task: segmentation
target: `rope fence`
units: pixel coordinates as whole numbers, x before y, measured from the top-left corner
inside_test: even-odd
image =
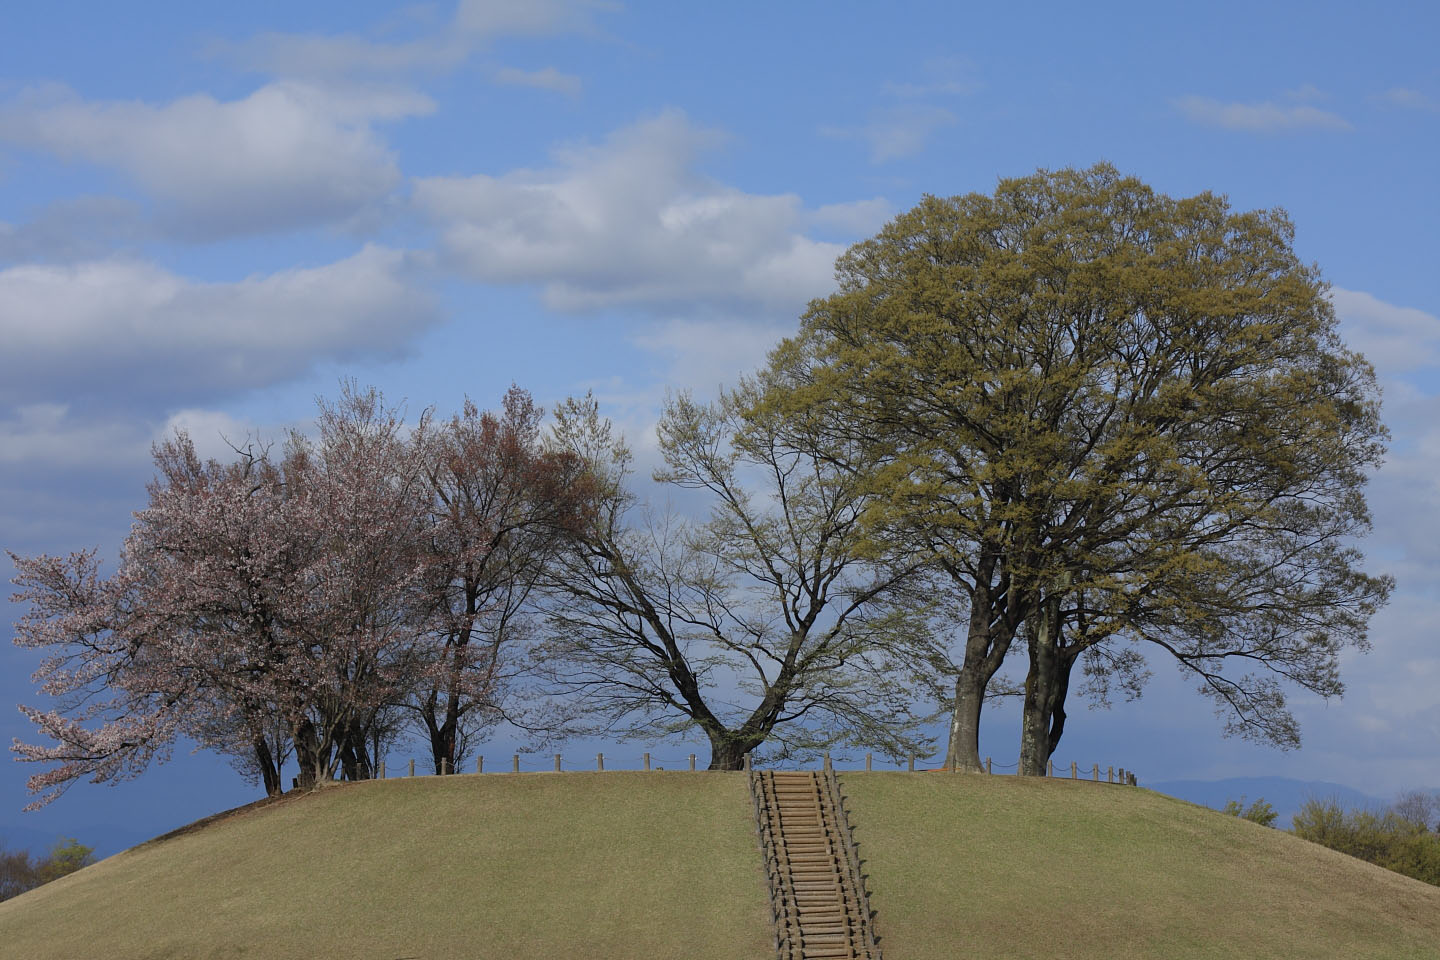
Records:
[[[631,766],[617,764],[614,753],[608,762],[603,751],[595,754],[592,767],[589,760],[579,761],[568,760],[562,753],[540,756],[515,753],[499,770],[493,766],[488,772],[527,772],[632,771],[697,770],[697,755],[660,757],[647,752],[630,758]],[[1139,786],[1134,771],[1110,765],[1103,767],[1098,763],[1083,764],[1072,760],[1068,765],[1068,779]],[[990,756],[984,759],[984,773],[993,775],[1017,775],[1021,764],[995,762]],[[926,761],[930,756],[910,754],[905,765],[886,765],[886,769],[916,772],[916,760]],[[957,772],[960,768],[953,763],[949,766],[921,768],[920,772]],[[865,753],[863,771],[870,772],[878,768],[871,753]],[[474,774],[486,774],[485,756],[475,757]],[[416,760],[410,759],[401,776],[416,777]],[[377,764],[376,779],[387,779],[386,761]],[[831,756],[827,752],[822,759],[822,770],[835,770]],[[1052,758],[1047,765],[1047,777],[1056,777],[1056,764]],[[450,769],[447,762],[442,764],[440,775],[448,775],[462,771]],[[751,770],[751,757],[747,754],[744,758],[743,770]],[[1066,767],[1061,764],[1060,777],[1065,779]]]

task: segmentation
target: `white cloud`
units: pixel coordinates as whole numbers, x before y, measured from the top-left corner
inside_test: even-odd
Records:
[[[453,266],[479,281],[540,284],[546,304],[560,310],[585,310],[625,304],[662,305],[698,301],[701,309],[740,302],[791,312],[831,287],[838,245],[811,240],[801,232],[805,218],[798,196],[749,194],[704,177],[694,169],[698,155],[720,142],[718,134],[692,126],[681,112],[673,110],[614,132],[603,144],[573,146],[555,151],[553,167],[541,170],[518,170],[497,177],[484,175],[416,180],[414,202],[441,228],[443,252]]]
[[[0,140],[123,170],[156,199],[162,221],[183,234],[208,237],[336,221],[350,216],[389,193],[401,180],[393,155],[371,127],[371,122],[429,113],[435,107],[429,99],[413,92],[392,90],[327,89],[291,82],[269,84],[241,100],[223,102],[206,95],[192,95],[160,106],[134,101],[84,101],[65,88],[29,89],[0,107]]]
[[[873,112],[868,122],[860,126],[822,127],[820,131],[822,135],[840,139],[860,139],[869,145],[871,162],[878,164],[914,155],[923,150],[935,132],[956,122],[955,114],[941,107],[907,104]]]
[[[633,340],[639,346],[658,355],[669,364],[663,381],[673,389],[692,389],[698,397],[715,398],[718,386],[733,387],[740,375],[755,372],[765,361],[768,353],[782,338],[795,332],[794,324],[772,325],[725,319],[669,319],[634,336]]]
[[[524,86],[548,90],[572,96],[578,95],[581,91],[581,81],[579,77],[561,72],[551,66],[537,71],[525,71],[514,68],[501,68],[495,71],[494,78],[496,82],[503,85]]]
[[[888,201],[881,196],[867,200],[825,205],[818,208],[810,215],[811,222],[818,226],[829,227],[856,237],[867,237],[876,233],[893,216],[893,209]]]
[[[329,79],[357,76],[379,76],[456,67],[488,42],[503,36],[533,36],[593,29],[593,12],[614,9],[614,5],[586,0],[460,0],[451,19],[441,29],[407,40],[376,40],[354,34],[320,35],[265,33],[231,49],[232,55],[246,66],[276,76],[291,78]]]
[[[1351,124],[1339,115],[1302,103],[1283,105],[1268,101],[1257,103],[1224,103],[1214,99],[1191,95],[1174,101],[1175,107],[1191,121],[1200,124],[1250,132],[1279,132],[1308,129],[1347,131],[1352,129]],[[1310,86],[1293,92],[1302,95],[1291,99],[1308,99],[1319,93]]]
[[[1394,87],[1381,94],[1376,98],[1386,105],[1410,109],[1415,109],[1432,112],[1440,112],[1440,102],[1417,90],[1400,87]]]
[[[197,408],[186,408],[173,412],[159,428],[152,432],[151,443],[169,440],[182,431],[190,437],[201,459],[233,460],[235,448],[245,449],[248,441],[258,441],[257,450],[268,442],[278,444],[284,441],[284,428],[268,427],[263,429],[249,420],[242,420],[220,410]]]
[[[1415,308],[1396,306],[1363,292],[1332,288],[1329,295],[1342,324],[1342,331],[1347,344],[1365,355],[1381,373],[1402,373],[1433,365],[1440,360],[1440,318]]]
[[[369,246],[350,258],[320,267],[288,270],[229,283],[198,283],[144,262],[112,259],[65,266],[27,265],[0,270],[0,395],[0,402],[15,404],[54,403],[83,398],[122,407],[168,405],[192,397],[211,397],[283,381],[302,374],[319,361],[398,355],[418,332],[438,320],[437,309],[410,279],[410,260],[404,252]]]

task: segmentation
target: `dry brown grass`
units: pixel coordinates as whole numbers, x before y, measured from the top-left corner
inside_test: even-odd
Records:
[[[123,958],[320,958],[324,960],[592,958],[756,958],[773,952],[750,804],[743,774],[617,772],[430,777],[344,785],[309,796],[253,807],[136,848],[0,906],[0,954],[32,960],[119,960]]]
[[[868,880],[885,960],[950,960],[958,957],[996,960],[1127,960],[1131,958],[1309,960],[1328,958],[1440,958],[1440,890],[1277,831],[1145,790],[1070,780],[879,772],[840,775]]]

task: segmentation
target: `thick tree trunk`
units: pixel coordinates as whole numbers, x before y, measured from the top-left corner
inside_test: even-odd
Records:
[[[744,756],[764,741],[763,737],[757,740],[754,736],[737,735],[726,730],[710,736],[712,755],[707,770],[743,770]]]
[[[974,584],[970,591],[970,610],[964,658],[955,686],[955,699],[944,763],[946,769],[970,772],[983,771],[979,751],[979,725],[985,692],[990,681],[1000,668],[1012,642],[1016,627],[1025,619],[1021,599],[1008,573],[1002,570],[999,582],[991,582],[1002,555],[997,549],[987,547],[979,559]]]
[[[1028,632],[1028,642],[1030,665],[1025,684],[1022,718],[1022,729],[1019,774],[1023,776],[1045,776],[1051,749],[1050,738],[1051,720],[1056,700],[1055,690],[1060,656],[1058,646],[1057,604],[1048,599],[1040,607],[1037,619]]]
[[[966,664],[957,678],[955,689],[955,708],[950,722],[949,741],[944,761],[945,768],[971,772],[980,772],[983,768],[979,755],[978,738],[980,717],[986,681],[981,670]]]
[[[427,713],[424,717],[429,738],[434,773],[438,775],[445,771],[454,772],[458,737],[459,710],[455,707],[448,705],[443,719],[438,722],[434,713]],[[450,699],[455,703],[455,698]]]
[[[330,761],[328,745],[322,743],[319,733],[308,717],[303,717],[292,726],[292,737],[299,769],[298,780],[299,789],[307,791],[313,790],[321,783],[330,780]]]
[[[339,755],[344,779],[352,781],[373,779],[373,770],[366,748],[366,733],[362,726],[352,725],[346,731],[339,748]]]
[[[945,768],[977,773],[983,770],[979,752],[979,723],[986,689],[990,681],[1002,665],[1014,636],[1014,626],[1020,618],[1019,608],[1007,602],[1005,616],[996,615],[989,587],[974,592],[964,660],[956,680],[954,712],[951,719],[948,744],[944,762]]]

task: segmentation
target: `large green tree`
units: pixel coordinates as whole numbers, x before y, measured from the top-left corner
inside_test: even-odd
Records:
[[[840,468],[867,479],[867,529],[878,540],[925,547],[969,606],[962,663],[956,675],[947,762],[979,770],[978,722],[986,690],[1018,635],[1031,653],[1022,752],[1026,772],[1039,772],[1063,725],[1063,700],[1075,658],[1088,649],[1102,686],[1113,666],[1135,682],[1137,658],[1113,648],[1129,640],[1170,652],[1232,716],[1234,727],[1280,744],[1296,739],[1277,676],[1327,694],[1339,692],[1336,656],[1344,644],[1365,645],[1365,624],[1392,584],[1358,571],[1361,556],[1346,540],[1369,528],[1363,489],[1367,470],[1379,464],[1386,439],[1372,367],[1342,343],[1320,273],[1294,255],[1292,226],[1282,210],[1235,212],[1221,195],[1171,199],[1105,164],[1002,181],[993,194],[927,198],[837,261],[838,292],[809,305],[800,333],[771,354],[771,376],[787,386],[766,399],[801,432],[843,439]],[[1225,668],[1233,660],[1260,665],[1262,674],[1233,677]]]

